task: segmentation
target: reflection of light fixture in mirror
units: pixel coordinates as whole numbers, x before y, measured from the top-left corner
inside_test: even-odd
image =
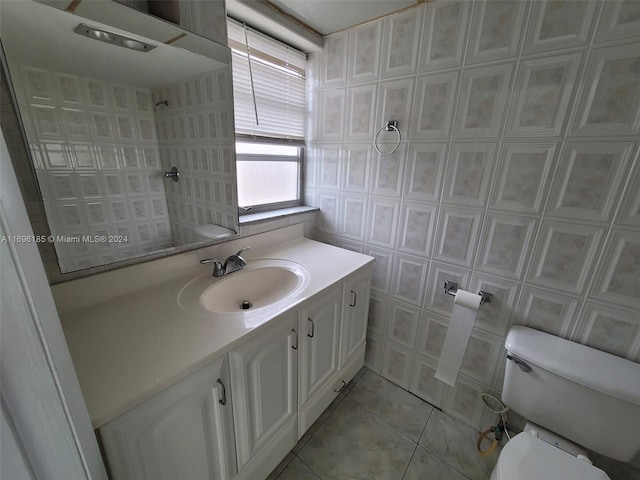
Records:
[[[84,36],[108,43],[126,48],[143,52],[147,52],[157,47],[156,46],[121,35],[111,32],[103,30],[83,24],[79,24],[74,30],[74,32]]]

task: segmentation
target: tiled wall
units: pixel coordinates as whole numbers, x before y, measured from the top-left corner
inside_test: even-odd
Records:
[[[235,230],[237,226],[237,197],[235,175],[232,89],[230,67],[225,67],[192,77],[171,85],[153,89],[153,103],[167,101],[169,105],[159,105],[156,111],[156,121],[161,162],[165,172],[176,166],[180,172],[179,182],[167,182],[167,203],[171,220],[171,228],[176,246],[194,242],[193,227],[205,224],[217,224]]]
[[[20,103],[35,168],[53,235],[125,236],[128,242],[67,243],[59,242],[55,244],[62,271],[72,271],[125,259],[172,246],[171,235],[153,116],[150,90],[91,78],[42,70],[26,66],[16,66],[11,73],[18,76],[13,83]]]
[[[456,1],[438,0],[329,36],[321,53],[310,58],[308,152],[306,202],[321,208],[317,236],[320,240],[376,256],[366,362],[369,367],[476,428],[493,420],[483,406],[479,392],[500,392],[504,367],[503,342],[511,324],[525,324],[640,362],[640,18],[640,1]],[[493,292],[494,302],[481,306],[457,384],[452,389],[434,378],[453,302],[443,291],[443,280],[454,280],[465,290]],[[373,146],[374,136],[387,120],[397,120],[403,137],[395,154],[377,155]],[[395,134],[382,131],[377,141],[384,152],[394,146]]]

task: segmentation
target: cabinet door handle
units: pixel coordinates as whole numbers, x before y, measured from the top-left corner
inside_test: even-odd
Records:
[[[340,388],[338,389],[334,389],[334,392],[339,393],[346,387],[347,384],[348,383],[343,380],[341,380],[342,384]]]
[[[313,319],[312,320],[309,316],[307,321],[311,322],[311,333],[306,334],[309,338],[313,338],[315,333],[315,325]]]
[[[219,399],[219,404],[225,406],[227,402],[226,397],[226,389],[224,383],[220,380],[222,379],[217,379],[217,383],[222,386],[222,397],[223,398]]]
[[[294,335],[294,340],[292,340],[292,344],[291,347],[293,350],[297,350],[298,349],[297,342],[297,333],[295,329],[293,329],[292,328],[291,333],[296,335]]]
[[[351,302],[349,306],[351,307],[355,307],[356,305],[357,299],[357,295],[355,291],[353,290],[351,290],[353,300],[352,303]]]

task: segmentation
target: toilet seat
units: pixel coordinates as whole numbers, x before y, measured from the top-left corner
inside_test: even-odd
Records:
[[[497,462],[492,478],[499,480],[536,480],[553,478],[567,480],[610,480],[606,473],[589,463],[543,441],[530,432],[522,432],[511,439],[502,450]]]

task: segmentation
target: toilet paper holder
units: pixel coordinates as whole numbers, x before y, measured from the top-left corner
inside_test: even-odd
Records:
[[[451,281],[444,281],[444,289],[446,294],[454,296],[456,295],[458,288],[458,283]],[[493,294],[480,290],[478,293],[481,297],[480,305],[487,303],[490,303],[493,297]]]

